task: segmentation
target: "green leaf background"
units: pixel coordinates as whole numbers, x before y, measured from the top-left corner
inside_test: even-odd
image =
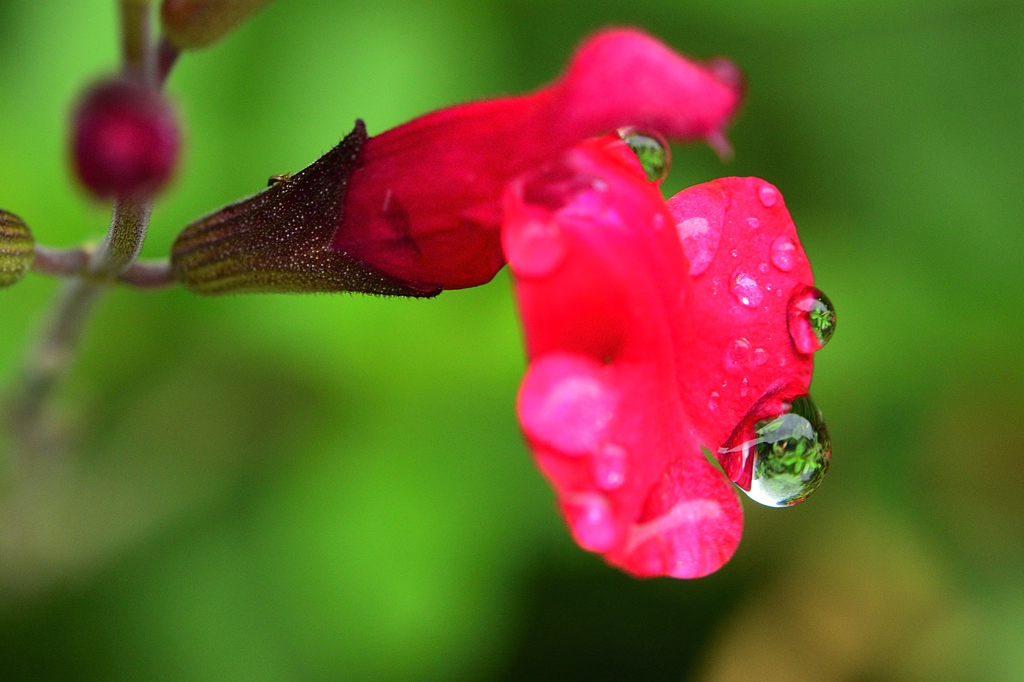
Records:
[[[343,296],[196,298],[184,292],[114,292],[101,304],[62,402],[81,428],[80,459],[39,499],[0,500],[0,678],[15,680],[1012,680],[1024,679],[1024,355],[1024,4],[998,0],[691,0],[476,0],[279,0],[213,49],[184,56],[168,85],[188,130],[181,177],[157,208],[144,255],[165,255],[178,229],[195,217],[264,186],[269,175],[299,170],[336,143],[361,116],[374,134],[436,107],[530,89],[553,78],[581,38],[605,24],[638,25],[694,56],[729,55],[749,76],[748,102],[731,131],[737,160],[724,167],[706,147],[676,147],[667,193],[722,175],[760,175],[783,190],[819,284],[836,305],[839,332],[818,356],[814,392],[834,438],[831,474],[813,498],[790,510],[747,507],[746,534],[734,560],[712,577],[690,582],[630,579],[574,546],[518,434],[513,401],[524,363],[508,279],[423,302]],[[81,86],[117,65],[115,8],[108,1],[0,2],[0,206],[23,217],[43,244],[70,245],[100,237],[110,216],[71,184],[65,161],[67,108]],[[8,383],[55,284],[33,275],[0,295],[0,380]],[[33,526],[22,523],[19,504],[35,509]]]

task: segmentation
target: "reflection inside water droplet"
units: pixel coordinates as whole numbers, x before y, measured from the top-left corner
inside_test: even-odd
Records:
[[[647,180],[651,182],[658,182],[666,178],[669,172],[671,164],[671,155],[669,145],[661,135],[631,127],[618,129],[619,135],[637,157],[644,170]]]
[[[787,411],[772,419],[762,420],[751,426],[746,419],[740,424],[723,447],[719,449],[719,458],[725,469],[750,498],[764,505],[776,507],[792,506],[806,499],[821,483],[829,467],[831,454],[831,442],[822,415],[808,394],[792,400]]]
[[[810,354],[822,348],[833,336],[836,324],[836,316],[833,305],[824,293],[813,287],[802,287],[790,300],[787,316],[789,331],[795,346],[801,353]]]

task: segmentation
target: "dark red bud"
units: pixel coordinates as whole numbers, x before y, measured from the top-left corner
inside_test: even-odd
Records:
[[[103,199],[132,194],[153,194],[162,189],[172,177],[178,162],[180,146],[180,134],[174,110],[160,93],[130,79],[111,79],[92,86],[83,94],[73,113],[71,151],[74,167],[79,180],[94,195]]]
[[[179,235],[172,249],[171,262],[177,280],[188,289],[198,294],[352,292],[395,296],[430,297],[440,293],[440,287],[390,277],[371,266],[330,246],[331,237],[342,219],[349,181],[367,139],[364,123],[358,120],[355,129],[337,146],[311,165],[294,175],[276,176],[264,191],[223,208],[190,224]]]

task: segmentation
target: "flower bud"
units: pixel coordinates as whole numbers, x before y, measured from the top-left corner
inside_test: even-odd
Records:
[[[197,294],[353,292],[395,296],[426,297],[437,295],[441,287],[386,276],[372,266],[332,247],[330,241],[342,218],[349,180],[358,163],[367,135],[362,121],[357,121],[356,127],[340,144],[304,170],[274,183],[262,192],[217,211],[188,225],[178,236],[172,248],[171,263],[177,281]]]
[[[161,10],[161,17],[166,35],[175,46],[183,50],[204,48],[217,41],[268,4],[272,0],[164,0]]]
[[[18,282],[30,268],[34,259],[34,240],[28,227],[18,216],[0,209],[0,288],[8,287]]]
[[[161,190],[172,177],[178,162],[180,146],[180,134],[174,110],[160,93],[130,79],[111,79],[92,86],[83,95],[73,113],[71,151],[74,167],[80,181],[95,197],[106,198],[142,193],[151,194]]]

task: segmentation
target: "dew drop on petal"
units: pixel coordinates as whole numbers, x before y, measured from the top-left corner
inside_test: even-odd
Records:
[[[684,253],[690,265],[689,275],[697,276],[705,272],[708,268],[718,250],[720,239],[720,226],[715,222],[709,222],[706,218],[697,216],[683,220],[676,225]]]
[[[616,394],[601,378],[602,367],[585,357],[559,353],[543,356],[532,363],[523,381],[518,400],[518,410],[522,426],[529,436],[549,445],[564,455],[579,456],[595,451],[601,442],[604,432],[614,415],[617,398]]]
[[[756,348],[753,353],[753,361],[755,366],[761,366],[765,364],[767,360],[767,355],[766,351],[762,348]]]
[[[762,185],[758,191],[758,195],[761,202],[765,207],[770,207],[774,206],[778,198],[778,192],[772,187],[768,185]]]
[[[741,383],[740,393],[741,397],[746,397],[749,393],[749,382],[747,378],[744,378]]]
[[[739,302],[743,305],[749,307],[756,307],[762,301],[763,293],[759,284],[753,276],[738,268],[732,275],[730,281],[730,290]]]
[[[709,410],[713,411],[717,410],[720,396],[717,392],[712,392],[709,397],[708,404]]]
[[[787,236],[780,236],[772,243],[770,251],[771,260],[776,267],[783,272],[787,272],[791,271],[795,264],[796,254],[796,247],[793,241]]]
[[[789,302],[787,316],[790,335],[796,347],[801,353],[810,354],[822,348],[833,336],[836,324],[836,316],[834,308],[826,295],[814,287],[803,287],[795,293]]]
[[[719,449],[719,460],[729,458],[738,465],[729,468],[732,477],[751,499],[767,506],[780,507],[791,506],[804,500],[819,486],[830,466],[831,444],[824,418],[808,394],[794,399],[783,413],[773,418],[760,420],[752,425],[747,418],[740,424],[723,447]]]
[[[726,354],[726,366],[735,369],[741,369],[747,367],[750,361],[751,353],[751,343],[745,338],[741,338],[733,341],[729,344]]]
[[[502,242],[505,255],[513,271],[518,275],[524,277],[541,277],[550,273],[561,263],[566,253],[566,247],[558,224],[553,220],[530,219],[518,224],[508,224],[502,233]]]
[[[765,263],[761,263],[758,267],[759,271],[763,274],[767,274],[769,271],[769,266]]]
[[[658,182],[667,178],[671,165],[671,152],[668,144],[662,136],[654,132],[644,131],[636,128],[628,127],[619,129],[618,133],[621,138],[637,157],[649,182]]]
[[[615,542],[617,533],[611,505],[607,498],[598,493],[571,493],[564,498],[563,503],[567,518],[574,538],[580,546],[589,551],[602,552],[610,549]]]
[[[760,228],[760,222],[758,218],[754,217],[749,217],[746,222],[750,228],[755,229]]]
[[[734,258],[738,257],[739,253],[738,254],[738,250],[734,249],[731,252],[731,256]]]
[[[593,457],[592,467],[596,485],[603,490],[610,491],[618,489],[625,483],[627,470],[627,451],[622,447],[611,442],[602,446]]]

